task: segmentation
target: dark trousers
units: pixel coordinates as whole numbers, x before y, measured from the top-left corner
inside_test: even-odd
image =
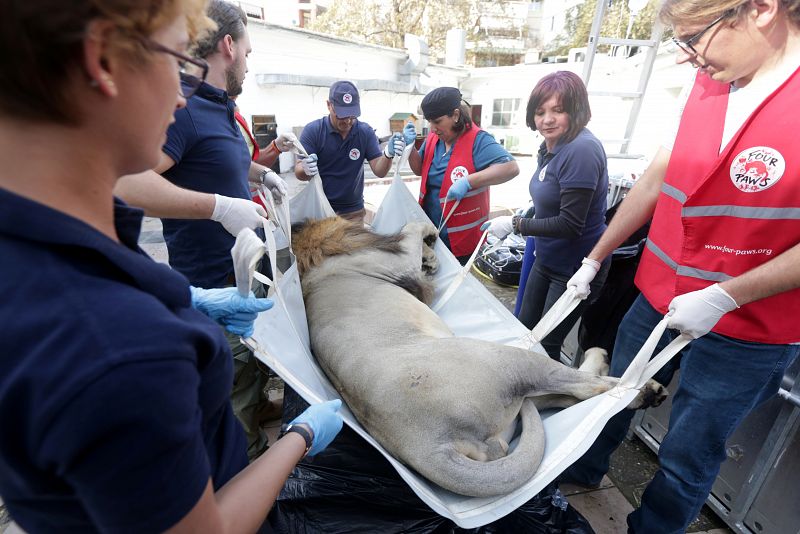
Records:
[[[784,372],[800,351],[799,345],[774,345],[742,341],[711,332],[693,341],[661,369],[653,378],[661,384],[668,384],[677,368],[681,369],[680,381],[673,397],[668,432],[661,444],[658,455],[660,467],[642,496],[640,507],[628,516],[629,532],[653,534],[682,533],[697,516],[709,494],[726,454],[725,441],[751,411],[778,391]],[[611,419],[587,453],[565,472],[563,479],[588,485],[597,484],[608,470],[611,454],[623,441],[635,411],[623,410]],[[662,316],[640,295],[624,318],[618,332],[610,372],[611,376],[620,377]],[[658,343],[656,354],[679,334],[668,329]]]

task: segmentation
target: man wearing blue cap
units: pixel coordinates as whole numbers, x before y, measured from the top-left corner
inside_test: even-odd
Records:
[[[385,177],[391,166],[393,157],[402,154],[406,144],[401,133],[392,135],[382,153],[373,129],[369,124],[356,120],[361,113],[359,92],[350,81],[338,81],[330,87],[327,104],[329,115],[306,125],[299,140],[310,156],[299,160],[295,167],[295,174],[301,181],[307,181],[317,174],[321,176],[325,194],[335,212],[345,218],[361,222],[365,214],[363,195],[364,179],[363,161],[367,160],[373,173],[379,177]]]

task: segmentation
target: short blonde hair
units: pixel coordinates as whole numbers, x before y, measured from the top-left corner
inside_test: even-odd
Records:
[[[720,0],[712,2],[705,0],[664,0],[659,12],[660,19],[667,24],[673,24],[678,23],[690,25],[701,25],[715,19],[730,10],[736,10],[739,14],[746,9],[750,0]],[[792,24],[800,27],[800,0],[780,0],[780,6]]]
[[[112,22],[116,30],[112,38],[113,46],[121,52],[129,54],[133,62],[144,62],[149,54],[142,40],[169,23],[181,14],[185,14],[190,38],[195,39],[214,24],[205,16],[206,0],[71,0],[66,4],[61,0],[12,0],[0,23],[0,48],[6,50],[3,67],[0,71],[0,114],[30,121],[51,122],[72,125],[79,123],[78,111],[68,94],[68,83],[80,68],[83,40],[88,24],[94,19],[104,19]]]

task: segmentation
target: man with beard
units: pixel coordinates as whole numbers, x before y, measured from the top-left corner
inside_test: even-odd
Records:
[[[175,112],[175,122],[170,125],[160,162],[152,172],[121,178],[114,192],[129,204],[144,208],[148,215],[161,217],[171,266],[188,278],[192,286],[200,288],[218,288],[235,285],[234,269],[230,252],[238,232],[245,227],[258,229],[266,214],[262,207],[251,201],[249,182],[262,182],[270,188],[277,202],[286,195],[285,181],[265,167],[253,162],[234,116],[234,97],[241,93],[251,46],[247,28],[247,18],[241,7],[223,0],[211,0],[206,13],[217,24],[217,29],[199,40],[192,54],[208,63],[208,74],[186,106]],[[257,358],[239,342],[239,336],[226,332],[234,357],[234,384],[231,398],[235,414],[243,425],[248,437],[248,454],[252,460],[266,449],[266,436],[260,429],[260,415],[270,410],[269,402],[264,393],[268,373],[258,367]],[[278,149],[289,150],[287,139],[278,138]]]

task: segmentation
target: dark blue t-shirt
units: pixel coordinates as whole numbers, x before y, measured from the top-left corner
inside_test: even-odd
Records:
[[[299,140],[309,154],[316,153],[318,157],[318,167],[325,194],[333,209],[338,213],[348,213],[362,209],[364,205],[363,195],[364,181],[363,163],[382,155],[374,129],[366,123],[356,120],[345,139],[331,126],[329,115],[305,125]]]
[[[229,100],[226,92],[204,83],[195,95],[187,101],[187,106],[175,112],[175,122],[169,127],[164,151],[176,164],[163,175],[176,185],[187,189],[237,198],[251,199],[248,178],[251,161],[249,152],[234,116],[234,103]],[[169,254],[170,265],[187,277],[192,285],[207,288],[222,287],[230,284],[229,277],[234,273],[230,251],[236,239],[219,223],[209,220],[191,220],[163,219],[163,231]]]
[[[442,206],[440,194],[444,173],[447,169],[452,151],[458,141],[452,145],[450,152],[445,152],[446,147],[444,141],[438,140],[434,149],[434,154],[429,171],[426,186],[426,194],[422,205],[423,209],[434,225],[438,226],[442,219]],[[503,163],[515,160],[488,132],[481,130],[476,136],[473,146],[473,163],[477,172],[494,164]],[[446,226],[440,233],[440,237],[449,249],[449,239]],[[423,159],[427,141],[425,140],[418,151],[421,159]],[[448,212],[452,206],[452,202],[448,202],[447,208]]]
[[[602,144],[586,127],[571,142],[557,145],[549,154],[543,142],[538,155],[538,166],[531,180],[529,188],[534,204],[536,218],[546,218],[558,216],[560,211],[560,197],[562,189],[593,189],[594,193],[581,235],[573,239],[536,236],[536,262],[558,273],[570,275],[576,271],[582,260],[591,250],[605,229],[605,217],[608,186],[607,159]]]
[[[77,219],[0,189],[0,294],[4,295],[0,316],[5,332],[0,338],[0,492],[12,518],[27,532],[160,532],[182,519],[198,501],[211,475],[217,489],[247,465],[245,436],[228,402],[232,384],[232,357],[221,328],[191,306],[187,279],[165,265],[154,262],[136,246],[143,213],[118,202],[115,206],[115,223],[121,243],[117,243]]]

